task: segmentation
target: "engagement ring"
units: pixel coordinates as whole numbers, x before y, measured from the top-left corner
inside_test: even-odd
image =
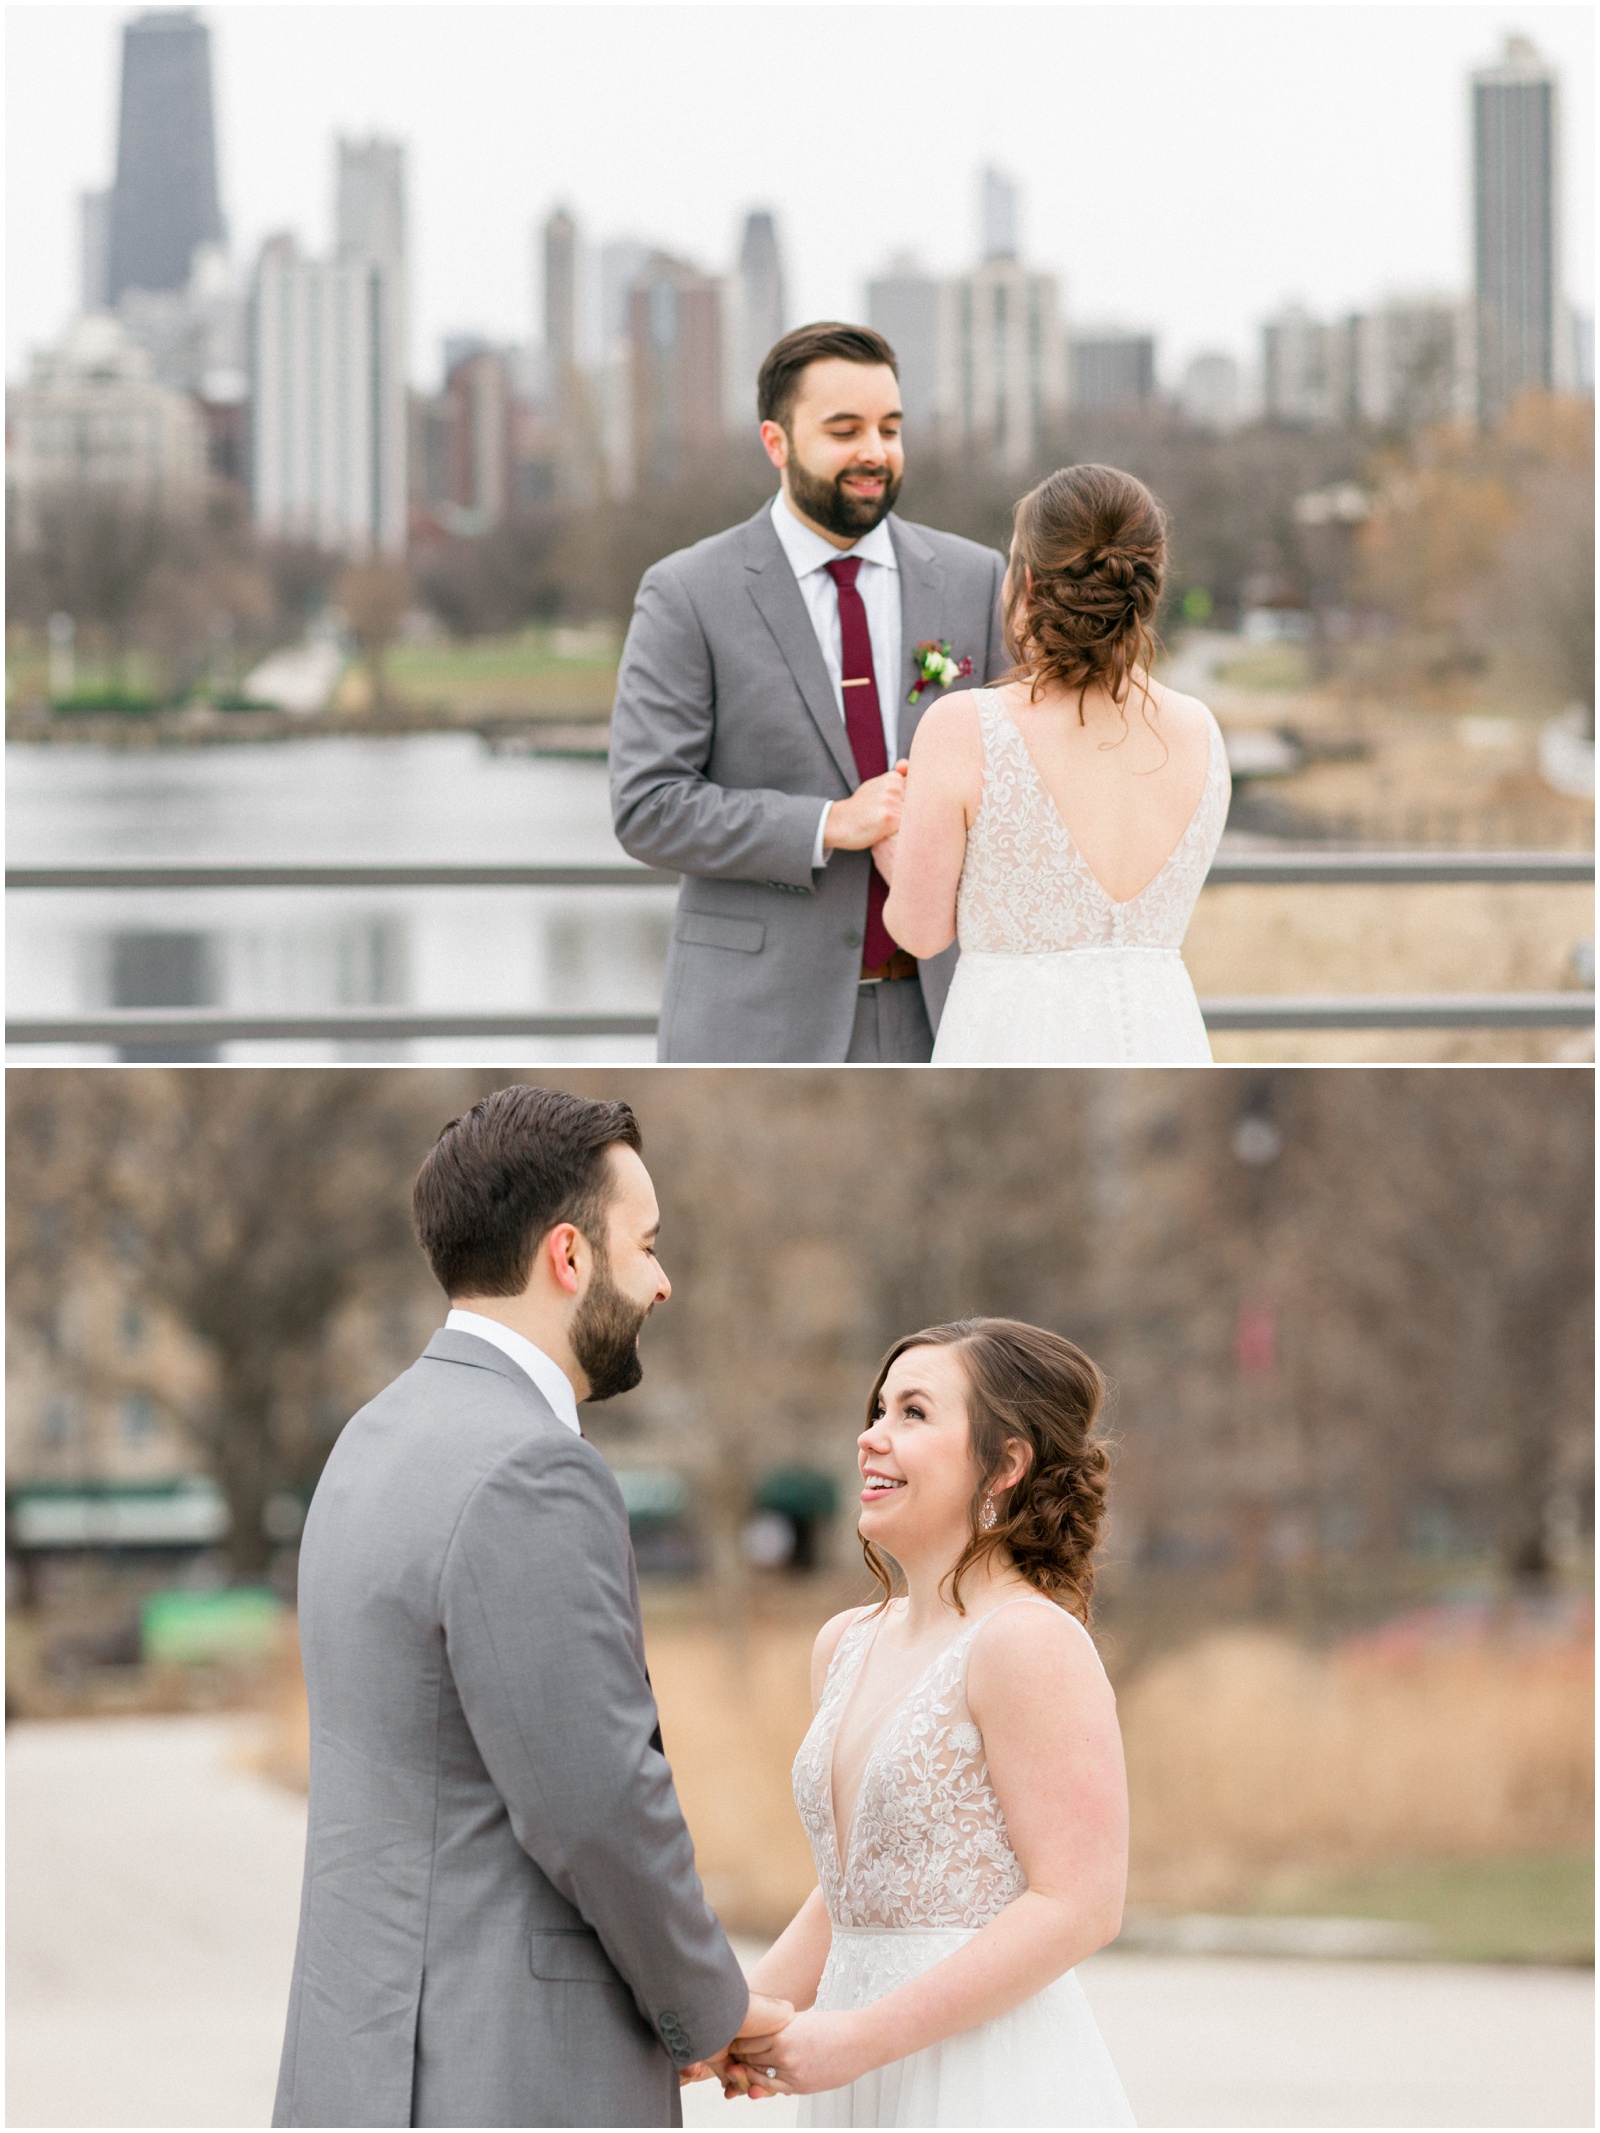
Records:
[[[766,2078],[771,2079],[776,2078],[777,2069],[774,2067],[768,2067],[765,2071]]]

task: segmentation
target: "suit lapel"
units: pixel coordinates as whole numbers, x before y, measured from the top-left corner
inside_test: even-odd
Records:
[[[750,595],[777,644],[829,754],[849,790],[853,792],[860,781],[840,711],[800,588],[764,509],[748,525],[745,564]]]
[[[944,575],[935,554],[913,530],[892,517],[889,522],[899,568],[901,601],[902,650],[897,712],[900,755],[905,756],[923,709],[942,692],[936,689],[925,690],[914,705],[907,701],[915,676],[913,661],[917,644],[941,638],[944,601]],[[962,656],[962,647],[956,646],[955,657]]]

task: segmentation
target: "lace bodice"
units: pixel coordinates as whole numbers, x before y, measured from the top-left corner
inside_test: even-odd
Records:
[[[843,1632],[817,1710],[794,1764],[794,1796],[812,1848],[826,1909],[836,1927],[979,1928],[1025,1890],[1026,1880],[1013,1852],[1003,1812],[990,1784],[981,1736],[966,1703],[968,1652],[988,1613],[974,1618],[934,1660],[884,1721],[865,1759],[842,1868],[833,1811],[832,1764],[839,1723],[882,1619],[874,1614],[860,1618]],[[1001,1605],[1053,1605],[1042,1598],[1009,1600]]]
[[[957,901],[957,933],[962,951],[1039,954],[1090,948],[1180,948],[1193,908],[1212,861],[1226,819],[1230,790],[1225,744],[1208,711],[1209,751],[1206,784],[1183,837],[1153,879],[1134,898],[1118,903],[1107,894],[1076,848],[1018,730],[994,689],[974,691],[980,719],[984,764],[983,793],[969,836]]]

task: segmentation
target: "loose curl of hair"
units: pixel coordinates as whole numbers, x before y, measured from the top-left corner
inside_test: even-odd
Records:
[[[1166,567],[1166,517],[1159,502],[1137,478],[1114,468],[1088,463],[1058,470],[1019,500],[1015,508],[1013,554],[1003,617],[1008,646],[1017,663],[1012,679],[1029,682],[1032,701],[1049,682],[1077,691],[1081,724],[1088,687],[1100,683],[1123,712],[1136,682],[1144,694],[1144,715],[1149,723],[1148,676],[1158,649],[1154,628]]]
[[[919,1346],[956,1347],[966,1376],[969,1432],[980,1475],[969,1508],[969,1531],[964,1550],[946,1578],[957,1613],[965,1613],[959,1590],[963,1576],[991,1554],[1004,1550],[1030,1585],[1089,1625],[1094,1581],[1093,1555],[1105,1520],[1110,1460],[1106,1444],[1093,1433],[1107,1390],[1100,1368],[1070,1340],[1030,1324],[1003,1318],[975,1318],[932,1327],[903,1337],[889,1349],[879,1369],[866,1405],[869,1430],[878,1419],[882,1389],[889,1369],[900,1356]],[[987,1529],[981,1522],[983,1506],[1012,1442],[1020,1443],[1029,1455],[1025,1472],[996,1502],[997,1522]],[[892,1560],[863,1536],[865,1563],[882,1590],[881,1607],[896,1593]]]

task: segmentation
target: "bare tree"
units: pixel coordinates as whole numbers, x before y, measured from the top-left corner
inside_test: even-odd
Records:
[[[411,600],[411,579],[404,563],[394,560],[375,557],[347,566],[334,585],[334,596],[362,650],[372,682],[374,704],[381,707],[387,700],[386,659]]]

